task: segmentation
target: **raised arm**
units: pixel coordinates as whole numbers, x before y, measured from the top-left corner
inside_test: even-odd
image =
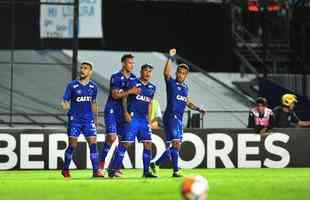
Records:
[[[165,64],[165,65],[164,69],[163,74],[165,78],[165,79],[169,79],[171,77],[172,73],[172,58],[176,53],[176,49],[171,49],[169,52],[169,56]]]

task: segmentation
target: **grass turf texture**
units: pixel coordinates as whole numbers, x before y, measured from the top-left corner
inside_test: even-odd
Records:
[[[92,172],[88,170],[72,170],[72,179],[65,179],[60,175],[59,171],[54,170],[38,171],[0,171],[0,199],[3,200],[50,200],[48,199],[58,200],[62,199],[69,200],[85,200],[89,199],[94,200],[98,199],[129,200],[145,199],[150,200],[168,200],[181,199],[180,192],[180,188],[183,178],[171,178],[171,170],[163,169],[160,171],[161,177],[157,179],[145,179],[141,178],[141,170],[124,170],[124,177],[120,178],[112,178],[97,179],[90,178]],[[310,168],[301,168],[269,169],[201,169],[183,170],[183,174],[187,176],[194,175],[201,175],[207,177],[210,187],[209,200],[293,200],[305,200],[310,198]]]

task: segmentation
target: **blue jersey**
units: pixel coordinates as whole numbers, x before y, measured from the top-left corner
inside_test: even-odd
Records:
[[[165,80],[166,84],[167,100],[167,106],[165,111],[165,115],[175,115],[181,120],[183,119],[183,115],[187,104],[188,90],[188,85],[185,83],[180,84],[174,78],[170,77]]]
[[[110,90],[108,99],[105,106],[104,111],[106,113],[118,115],[118,116],[122,116],[123,112],[122,101],[122,99],[114,99],[112,96],[112,91],[114,90],[123,91],[127,88],[128,84],[128,80],[132,80],[136,79],[136,76],[132,74],[127,78],[123,74],[120,70],[119,72],[112,74],[110,81]]]
[[[96,101],[97,95],[97,86],[93,81],[89,81],[88,83],[84,85],[79,82],[78,80],[73,80],[67,85],[63,98],[64,101],[66,101],[70,102],[70,108],[68,112],[68,116],[73,116],[78,119],[87,120],[93,120],[92,103]]]
[[[142,118],[146,118],[148,117],[148,113],[149,105],[151,101],[152,100],[156,90],[156,86],[151,83],[149,83],[145,84],[138,79],[136,79],[128,82],[128,87],[129,89],[136,86],[137,87],[141,89],[140,93],[136,95],[129,95],[128,98],[127,102],[128,106],[128,112],[135,117]]]

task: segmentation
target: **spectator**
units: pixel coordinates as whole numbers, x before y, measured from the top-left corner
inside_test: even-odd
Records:
[[[151,103],[150,121],[150,124],[152,129],[159,129],[159,128],[161,125],[162,119],[162,115],[160,106],[158,100],[154,99],[153,99]]]
[[[298,117],[294,111],[295,104],[297,103],[297,98],[295,95],[291,94],[286,94],[282,96],[282,104],[274,109],[275,121],[274,123],[275,127],[284,128],[304,127],[309,127],[310,125],[310,121],[301,121]]]
[[[272,111],[272,110],[267,107],[268,103],[266,98],[259,97],[256,101],[256,105],[254,108],[250,109],[248,120],[248,128],[253,128],[257,131],[256,132],[261,134],[262,135],[266,135],[267,132],[273,127],[274,115]]]

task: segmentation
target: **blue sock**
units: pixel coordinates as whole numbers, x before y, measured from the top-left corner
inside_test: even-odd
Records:
[[[112,145],[109,144],[105,142],[103,148],[102,154],[100,159],[102,160],[100,161],[105,161],[107,155]]]
[[[158,160],[154,163],[159,166],[161,164],[168,160],[171,160],[171,157],[170,148],[168,147]]]
[[[179,170],[178,162],[179,154],[179,150],[177,148],[171,147],[170,150],[171,154],[172,162],[173,171],[175,172]]]
[[[65,154],[64,163],[63,169],[65,170],[68,170],[70,165],[71,160],[72,160],[74,149],[72,145],[70,144],[69,144],[66,150],[64,156]]]
[[[125,153],[127,149],[126,148],[121,142],[117,147],[115,151],[115,153],[110,166],[110,170],[115,171],[115,170],[119,170],[121,167],[124,156]]]
[[[149,149],[144,149],[143,152],[143,162],[144,174],[148,173],[149,172],[150,162],[152,155],[152,151]]]
[[[98,144],[94,143],[89,145],[90,151],[90,159],[92,163],[93,168],[93,172],[97,172],[98,171],[99,157],[97,146],[97,145]]]

